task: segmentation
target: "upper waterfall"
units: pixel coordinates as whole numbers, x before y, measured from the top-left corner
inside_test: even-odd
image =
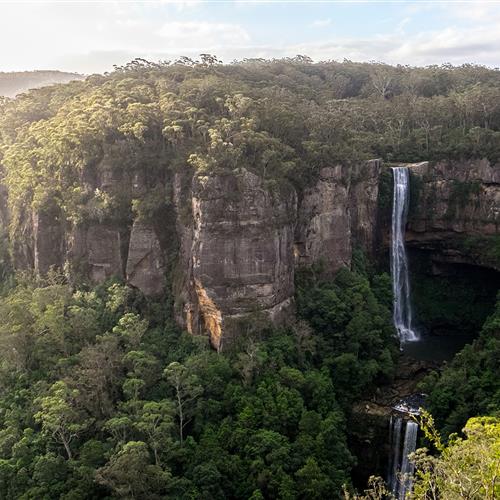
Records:
[[[393,313],[393,321],[401,343],[419,340],[419,336],[412,326],[412,313],[410,297],[410,288],[408,264],[405,245],[405,229],[410,197],[409,182],[409,171],[407,167],[393,167],[393,185],[392,230],[391,253],[391,270],[394,302]]]

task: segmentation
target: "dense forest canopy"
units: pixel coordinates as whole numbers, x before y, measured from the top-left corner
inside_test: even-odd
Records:
[[[0,177],[8,192],[9,228],[3,217],[5,198],[0,190],[0,290],[0,497],[25,499],[166,498],[319,499],[341,497],[343,486],[351,490],[350,471],[357,461],[347,443],[351,406],[394,378],[399,352],[391,319],[392,298],[389,277],[356,253],[352,266],[329,280],[314,266],[296,272],[297,320],[289,326],[242,333],[233,347],[220,355],[210,348],[205,338],[189,335],[175,326],[170,293],[153,300],[115,279],[95,287],[52,271],[43,277],[11,272],[8,246],[25,237],[34,209],[57,209],[70,224],[147,217],[168,202],[168,182],[139,196],[127,191],[89,190],[82,178],[101,167],[163,180],[182,170],[203,173],[232,171],[244,167],[260,175],[270,187],[291,182],[299,192],[316,178],[322,167],[379,157],[395,162],[471,158],[500,159],[500,71],[476,65],[412,67],[346,61],[314,63],[304,56],[281,60],[250,59],[225,65],[206,53],[198,62],[184,57],[173,63],[136,60],[107,74],[35,90],[0,102]],[[498,361],[500,308],[496,306],[475,343],[467,348],[441,373],[432,374],[424,383],[436,424],[445,441],[451,432],[459,432],[470,417],[499,415]],[[448,452],[442,451],[441,471],[447,471],[449,457],[467,453],[476,446],[489,446],[499,427],[495,420],[469,421],[467,441],[451,440]]]

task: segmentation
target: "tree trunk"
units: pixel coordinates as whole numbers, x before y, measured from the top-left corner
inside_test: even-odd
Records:
[[[72,459],[72,453],[69,445],[69,441],[66,438],[62,433],[59,433],[59,436],[62,443],[64,447],[68,457],[68,461]]]

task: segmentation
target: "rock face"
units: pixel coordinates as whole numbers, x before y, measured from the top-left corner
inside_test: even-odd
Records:
[[[295,248],[295,253],[298,264],[310,264],[322,261],[330,274],[342,267],[350,265],[352,253],[351,238],[351,222],[349,196],[349,179],[348,170],[340,165],[334,167],[326,167],[321,170],[319,179],[315,186],[305,190],[300,207]]]
[[[34,268],[37,274],[45,274],[51,268],[56,268],[60,266],[63,261],[64,251],[64,234],[59,211],[53,206],[52,210],[34,211],[32,215],[32,222],[34,242]]]
[[[310,264],[321,261],[324,265],[327,274],[332,275],[340,268],[351,264],[353,246],[359,246],[370,255],[374,252],[377,232],[377,207],[379,179],[381,164],[380,160],[372,160],[359,165],[327,167],[321,170],[319,179],[315,186],[306,189],[303,195],[299,210],[295,249],[296,264]]]
[[[82,188],[87,194],[100,193],[117,200],[144,199],[151,195],[162,200],[162,208],[148,215],[148,221],[134,220],[131,209],[123,205],[120,212],[103,217],[93,199],[83,208],[94,218],[75,227],[65,220],[58,207],[46,205],[33,214],[26,210],[27,233],[11,244],[15,267],[33,268],[42,275],[52,267],[63,267],[66,263],[97,283],[114,276],[122,277],[148,295],[160,295],[167,285],[166,274],[169,269],[177,321],[193,334],[208,334],[214,347],[220,349],[235,336],[265,323],[283,324],[293,313],[294,271],[297,266],[322,262],[325,275],[331,276],[342,267],[351,265],[354,248],[359,248],[372,257],[389,242],[392,180],[391,172],[378,159],[352,165],[331,165],[320,170],[318,181],[298,195],[287,182],[267,183],[257,175],[245,170],[207,175],[189,173],[188,169],[170,179],[169,173],[148,173],[146,168],[127,174],[104,158],[101,163],[85,170],[82,175]],[[490,255],[500,255],[499,243],[500,203],[500,166],[480,160],[463,163],[449,162],[411,164],[411,207],[407,232],[407,245],[429,254],[433,263],[464,263],[499,268],[500,264]],[[5,190],[0,186],[0,224],[5,235],[9,222]]]
[[[138,288],[146,295],[152,296],[161,294],[164,288],[165,282],[165,273],[164,258],[157,235],[153,227],[143,222],[135,221],[131,231],[126,269],[126,273],[127,281],[132,285]]]
[[[433,258],[444,262],[476,264],[498,268],[498,263],[491,259],[488,253],[493,252],[493,246],[500,244],[494,239],[499,235],[500,219],[500,164],[492,165],[486,159],[467,162],[441,162],[435,165],[424,163],[411,166],[411,189],[412,205],[406,237],[408,245],[435,252]]]
[[[274,190],[266,188],[261,177],[242,169],[237,174],[206,176],[195,176],[190,187],[192,217],[189,225],[179,221],[181,240],[180,272],[183,276],[178,292],[177,309],[184,324],[192,333],[207,332],[214,348],[221,349],[223,341],[228,340],[245,322],[263,320],[279,321],[292,307],[294,291],[294,274],[293,247],[297,200],[295,192],[291,187],[284,185]],[[178,211],[182,213],[182,192],[178,181],[176,193]]]
[[[374,159],[361,164],[353,165],[351,173],[351,185],[349,201],[349,208],[351,216],[351,231],[354,244],[364,250],[368,255],[372,255],[375,251],[378,244],[379,234],[379,198],[380,178],[382,170],[382,160],[378,159]]]
[[[417,361],[403,355],[399,359],[395,379],[388,385],[380,386],[370,400],[361,401],[352,406],[349,420],[348,435],[350,449],[358,459],[352,474],[355,487],[365,487],[370,476],[377,475],[386,479],[388,472],[387,468],[391,451],[389,434],[390,430],[390,419],[392,414],[404,415],[394,411],[395,404],[402,400],[409,400],[412,396],[419,392],[418,385],[430,372],[439,370],[443,366],[438,362],[429,362]]]
[[[100,283],[113,276],[123,277],[123,268],[121,256],[121,237],[118,229],[95,224],[88,227],[78,227],[75,231],[70,243],[69,256],[70,261],[81,265],[78,267],[86,267],[90,279],[95,283]]]

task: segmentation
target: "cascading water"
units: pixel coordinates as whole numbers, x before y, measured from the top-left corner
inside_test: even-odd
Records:
[[[397,500],[405,500],[406,495],[412,491],[414,466],[408,456],[415,451],[417,442],[418,426],[414,421],[406,420],[401,416],[391,417],[390,431],[391,447],[391,458],[388,477],[388,485]],[[401,448],[401,438],[404,423],[405,425],[403,446]]]
[[[412,316],[408,262],[405,245],[405,230],[409,204],[410,191],[409,186],[409,169],[405,167],[394,167],[393,173],[392,241],[391,246],[391,270],[394,300],[393,321],[401,344],[419,340],[418,334],[412,326]],[[415,415],[419,413],[421,395],[401,401],[392,408],[399,413],[391,417],[390,424],[390,438],[391,454],[388,475],[388,485],[397,500],[405,500],[406,495],[411,492],[413,483],[414,464],[409,460],[409,455],[415,451],[417,442],[418,426],[414,421],[403,418],[402,414]],[[404,427],[404,439],[402,445],[401,438]]]
[[[391,267],[394,302],[393,315],[393,321],[401,344],[408,342],[419,340],[418,333],[412,328],[412,311],[411,307],[408,262],[405,245],[405,229],[409,203],[409,171],[407,167],[393,167],[393,183],[394,187],[393,194],[392,221]]]
[[[399,492],[399,499],[404,500],[407,493],[411,492],[413,483],[414,463],[409,459],[409,455],[415,451],[416,447],[418,428],[417,422],[407,421],[405,433],[402,461],[400,475],[401,473],[401,482]]]
[[[391,416],[390,423],[390,444],[391,452],[388,477],[388,485],[391,491],[396,492],[398,483],[398,475],[400,464],[401,440],[401,432],[403,420],[400,416]]]

